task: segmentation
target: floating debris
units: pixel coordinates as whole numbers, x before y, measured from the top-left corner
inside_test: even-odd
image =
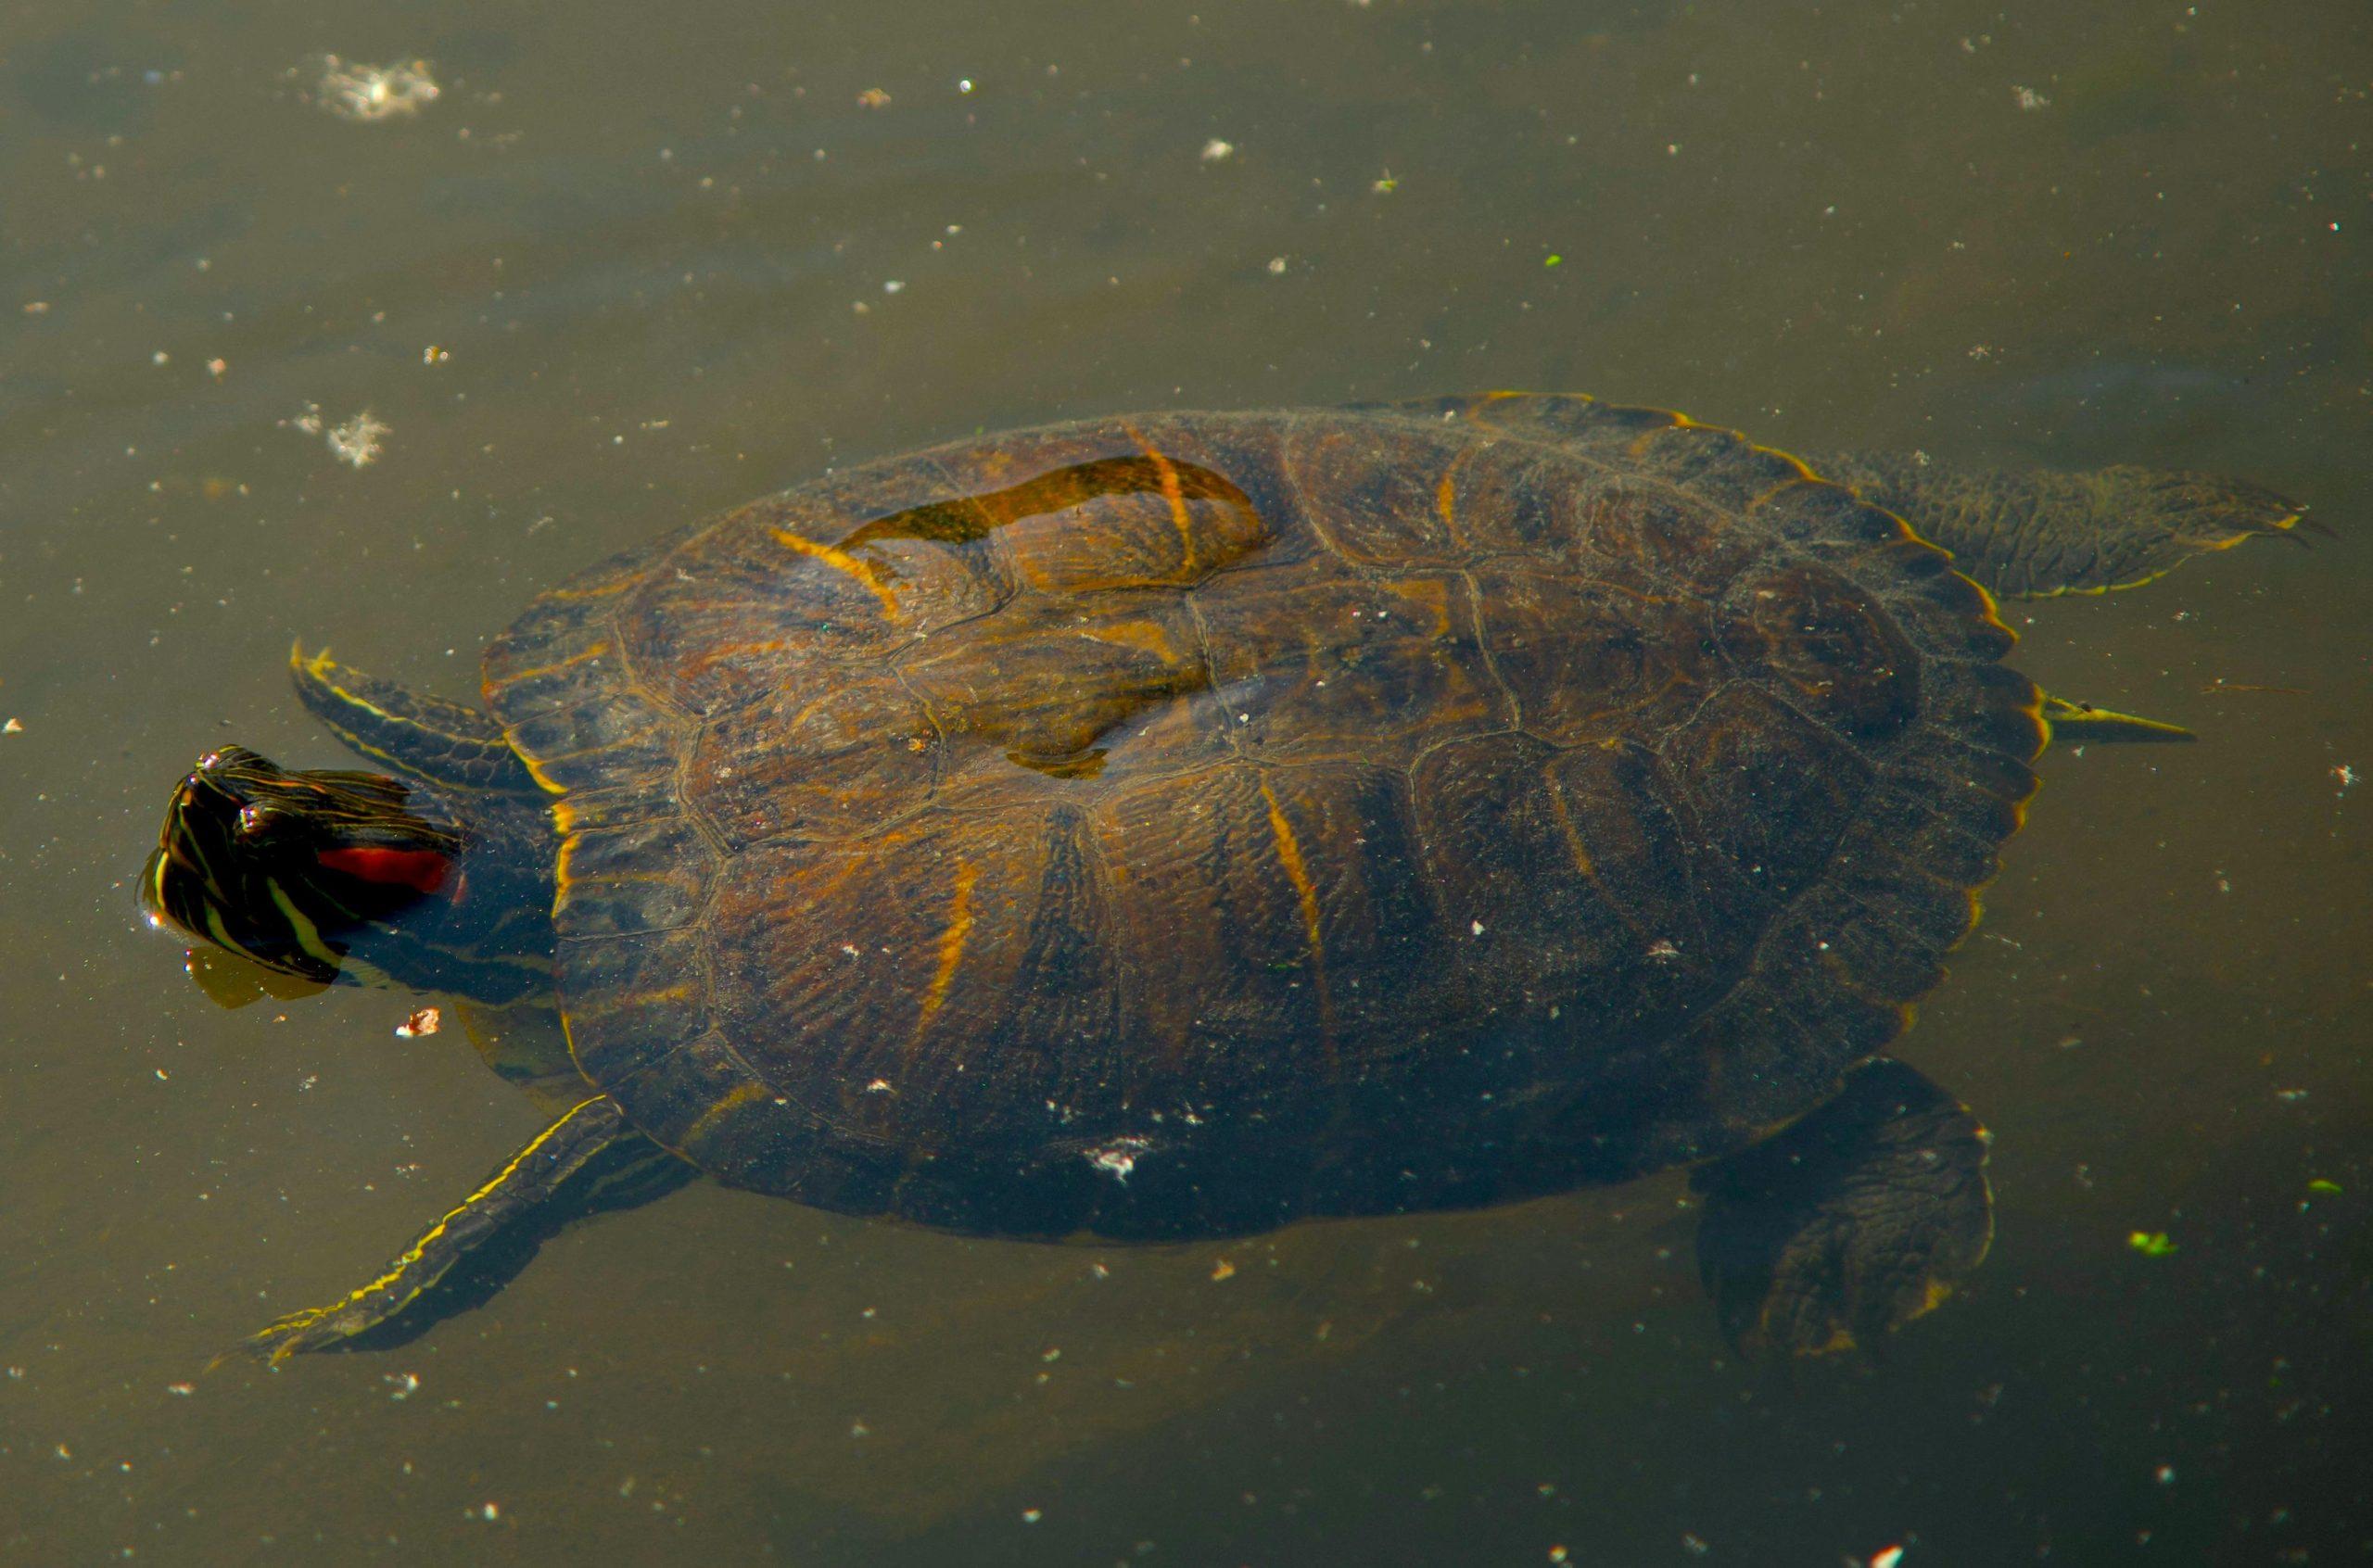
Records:
[[[2244,693],[2295,695],[2310,695],[2308,689],[2254,683],[2227,681],[2220,678],[2200,688],[2202,694]]]
[[[425,1006],[412,1013],[395,1031],[397,1037],[404,1039],[419,1038],[436,1034],[441,1027],[441,1010],[433,1006]]]
[[[2128,1244],[2131,1249],[2147,1257],[2158,1258],[2174,1255],[2179,1249],[2165,1232],[2145,1232],[2138,1230],[2129,1233]]]
[[[282,427],[292,428],[304,435],[324,436],[334,454],[341,461],[360,469],[376,459],[391,428],[366,410],[337,425],[328,427],[318,404],[309,401],[300,414],[281,422]]]
[[[893,101],[892,95],[885,90],[879,87],[873,87],[861,92],[856,101],[862,107],[871,109],[877,109],[889,106]]]
[[[325,433],[325,439],[331,450],[340,461],[359,469],[375,461],[381,452],[385,436],[389,433],[389,427],[366,410]]]
[[[2343,1193],[2344,1189],[2341,1185],[2328,1179],[2318,1178],[2310,1181],[2307,1187],[2310,1192],[2321,1195],[2337,1195]]]
[[[319,56],[316,91],[321,107],[345,120],[365,123],[413,116],[441,95],[431,74],[427,62],[417,59],[383,66],[347,62],[335,55]]]
[[[1209,1277],[1212,1282],[1223,1282],[1233,1277],[1237,1271],[1232,1261],[1224,1258],[1217,1260]]]
[[[2040,93],[2024,86],[2013,84],[2011,89],[2020,110],[2030,112],[2039,110],[2049,106],[2051,100]]]
[[[1200,152],[1200,160],[1205,163],[1212,163],[1224,161],[1233,157],[1236,150],[1232,143],[1217,138],[1213,138],[1207,141]]]
[[[1869,1561],[1869,1568],[1897,1568],[1905,1554],[1905,1549],[1900,1545],[1892,1545],[1872,1555]]]

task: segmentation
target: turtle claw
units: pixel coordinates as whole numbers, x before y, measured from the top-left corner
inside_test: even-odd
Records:
[[[311,1309],[279,1321],[247,1339],[235,1348],[275,1367],[294,1356],[322,1349],[349,1338],[368,1323],[344,1321],[349,1314],[336,1310]]]
[[[1887,1334],[1940,1305],[1984,1258],[1991,1239],[1991,1200],[1985,1173],[1989,1136],[1966,1108],[1911,1069],[1884,1057],[1858,1069],[1836,1098],[1777,1135],[1699,1173],[1694,1184],[1707,1197],[1697,1240],[1701,1274],[1732,1343],[1744,1354],[1825,1355],[1858,1347],[1879,1352]]]
[[[206,1365],[209,1373],[233,1361],[257,1361],[275,1369],[294,1356],[332,1347],[370,1327],[375,1320],[351,1298],[334,1307],[312,1309],[288,1315],[220,1352]]]

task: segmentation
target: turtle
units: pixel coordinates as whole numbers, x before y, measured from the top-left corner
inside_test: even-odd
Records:
[[[2014,641],[1997,600],[2132,587],[2202,551],[2295,530],[2302,508],[2256,484],[2145,467],[1999,473],[1888,454],[1790,455],[1681,414],[1571,395],[1502,393],[1329,409],[1144,413],[983,436],[841,471],[663,535],[550,588],[485,651],[481,704],[417,692],[298,646],[291,670],[300,702],[372,770],[290,770],[235,745],[209,752],[177,786],[140,885],[149,917],[297,982],[387,985],[556,1014],[565,1041],[537,1068],[551,1121],[363,1285],[254,1335],[262,1357],[369,1345],[445,1314],[455,1267],[568,1215],[649,1199],[697,1175],[825,1209],[985,1236],[1177,1244],[1324,1220],[1481,1207],[1685,1168],[1699,1200],[1699,1268],[1725,1337],[1758,1356],[1872,1350],[1954,1292],[1990,1246],[1989,1133],[1956,1097],[1889,1053],[1973,923],[2055,728],[2114,739],[2187,740],[2184,729],[2049,695],[2002,662]]]

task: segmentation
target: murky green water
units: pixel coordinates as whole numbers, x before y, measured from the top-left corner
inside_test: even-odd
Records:
[[[2373,488],[2373,19],[2355,4],[1338,4],[208,7],[32,0],[0,19],[0,1555],[12,1562],[1029,1562],[1818,1563],[1906,1544],[1905,1563],[2351,1562],[2373,1550],[2373,978],[2367,910],[2373,763],[2373,562],[2362,524]],[[662,526],[849,462],[985,427],[1139,407],[1320,403],[1496,386],[1573,388],[1681,407],[1785,445],[1915,446],[1973,461],[2146,462],[2240,471],[2305,498],[2341,537],[2310,550],[2253,545],[2122,598],[2016,607],[2023,666],[2051,686],[2197,727],[2196,748],[2057,750],[1982,928],[1902,1051],[1979,1107],[1995,1131],[1999,1244],[1965,1297],[1901,1338],[1885,1365],[1785,1377],[1736,1365],[1696,1289],[1681,1176],[1483,1214],[1304,1227],[1250,1243],[1138,1251],[965,1242],[705,1187],[566,1232],[494,1302],[393,1351],[200,1370],[262,1319],[341,1290],[538,1125],[455,1032],[398,1041],[409,998],[358,991],[222,1012],[182,979],[180,949],[138,927],[130,887],[171,783],[198,750],[235,738],[296,765],[338,756],[286,694],[285,651],[299,634],[390,674],[467,695],[478,649],[540,587]],[[417,117],[356,124],[309,101],[319,53],[428,60],[443,93]],[[375,464],[346,468],[300,417],[370,411],[389,429]]]

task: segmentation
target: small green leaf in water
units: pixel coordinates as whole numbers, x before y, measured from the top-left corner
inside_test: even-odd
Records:
[[[2318,1178],[2311,1181],[2308,1184],[2309,1191],[2318,1194],[2329,1195],[2339,1195],[2344,1191],[2341,1185],[2327,1179]]]
[[[1545,257],[1543,262],[1544,268],[1555,268],[1561,265],[1563,258],[1560,254],[1553,253]]]
[[[2136,1231],[2130,1233],[2127,1243],[2132,1249],[2148,1257],[2164,1257],[2178,1251],[2177,1245],[2172,1242],[2166,1233]]]

